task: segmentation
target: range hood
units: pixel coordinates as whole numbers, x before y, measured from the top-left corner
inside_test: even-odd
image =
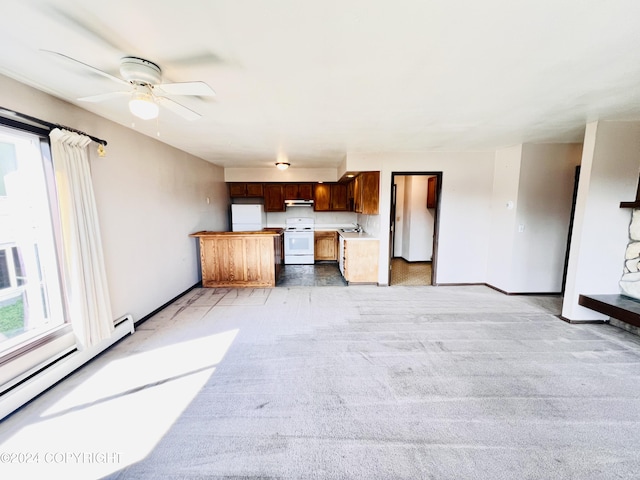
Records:
[[[289,200],[285,200],[285,206],[288,207],[296,207],[303,206],[312,207],[314,204],[313,200],[302,200],[293,199]]]

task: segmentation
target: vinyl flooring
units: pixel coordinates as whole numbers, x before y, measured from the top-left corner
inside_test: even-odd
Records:
[[[425,286],[433,284],[431,283],[432,262],[408,262],[402,258],[393,258],[391,262],[391,285],[416,286]]]
[[[333,262],[327,262],[325,263],[317,263],[313,265],[283,265],[281,273],[276,285],[278,287],[303,286],[347,286],[347,283],[341,274],[337,263]]]
[[[280,287],[301,286],[347,286],[346,282],[340,273],[337,263],[330,262],[311,265],[284,265],[276,286]],[[394,258],[392,262],[391,279],[391,285],[398,286],[426,286],[431,285],[431,262],[408,262],[401,258]]]

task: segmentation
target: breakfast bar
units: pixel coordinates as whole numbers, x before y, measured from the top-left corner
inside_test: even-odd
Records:
[[[188,235],[199,239],[200,257],[203,287],[275,287],[283,260],[282,228],[247,232],[223,232],[201,231]]]

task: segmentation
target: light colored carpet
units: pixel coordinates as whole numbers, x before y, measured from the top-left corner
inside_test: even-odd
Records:
[[[393,258],[391,262],[391,285],[414,286],[424,286],[431,285],[431,270],[432,266],[431,262],[408,262],[401,258]]]
[[[221,479],[636,479],[640,470],[640,341],[630,333],[607,325],[568,325],[554,316],[560,312],[559,298],[507,296],[485,287],[296,287],[267,290],[195,290],[147,322],[133,335],[3,422],[0,432],[0,452],[101,452],[120,455],[111,462],[74,462],[72,457],[54,465],[0,464],[3,478]]]

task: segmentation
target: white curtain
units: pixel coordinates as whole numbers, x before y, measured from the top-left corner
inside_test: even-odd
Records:
[[[73,329],[77,339],[79,349],[85,349],[111,336],[114,329],[109,297],[97,211],[93,191],[87,147],[91,141],[90,137],[54,128],[50,134],[63,241],[63,275],[67,304]]]

